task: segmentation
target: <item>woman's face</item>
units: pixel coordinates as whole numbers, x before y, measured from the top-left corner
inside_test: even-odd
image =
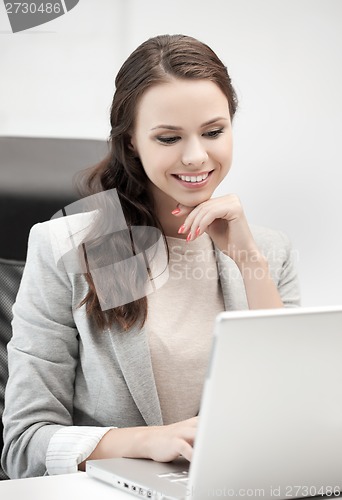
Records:
[[[227,98],[216,84],[206,79],[200,80],[174,79],[167,83],[159,84],[148,89],[139,101],[131,143],[142,164],[151,184],[152,193],[157,204],[162,203],[174,208],[177,202],[190,207],[196,206],[210,198],[213,192],[229,171],[232,159],[232,138],[231,123]]]

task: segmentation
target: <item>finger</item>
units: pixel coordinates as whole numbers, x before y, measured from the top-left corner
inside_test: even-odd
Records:
[[[192,460],[193,452],[193,447],[186,441],[181,440],[179,443],[178,451],[180,455],[181,455],[185,458],[190,462]]]
[[[193,208],[189,211],[190,207],[185,207],[184,214],[185,216],[186,214],[186,208],[187,210],[188,215],[186,218],[183,224],[180,228],[178,232],[181,234],[186,234],[190,233],[193,222],[198,215],[203,209],[203,204],[202,204],[198,206],[194,208]]]
[[[191,225],[188,229],[190,236],[186,241],[191,241],[195,239],[206,231],[213,222],[217,219],[224,219],[228,221],[231,218],[229,209],[225,206],[219,203],[211,203],[213,204],[204,205],[197,213],[193,220]]]
[[[178,203],[176,208],[171,212],[172,215],[177,216],[187,216],[192,211],[194,207],[189,207]]]
[[[207,206],[203,205],[203,206],[189,217],[187,219],[185,223],[186,227],[186,230],[188,234],[187,241],[192,241],[205,232],[207,228],[220,214],[219,210],[215,210],[215,207],[211,206]]]
[[[219,218],[219,215],[212,211],[211,212],[202,214],[204,213],[199,213],[195,219],[194,220],[189,230],[189,232],[192,236],[188,239],[192,241],[205,232],[215,219]]]

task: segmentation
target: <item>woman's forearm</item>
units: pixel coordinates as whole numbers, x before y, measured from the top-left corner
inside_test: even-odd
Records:
[[[92,460],[123,457],[130,458],[146,458],[158,461],[165,462],[171,461],[181,455],[190,461],[192,456],[193,445],[196,432],[198,417],[194,417],[183,421],[172,424],[160,426],[147,426],[124,428],[115,428],[108,431],[102,438],[87,460]],[[85,461],[78,465],[80,470],[85,470]]]
[[[92,453],[86,460],[95,460],[99,459],[123,457],[134,458],[147,458],[144,443],[146,440],[146,433],[147,427],[134,427],[130,428],[115,428],[108,431],[102,438]],[[79,465],[79,469],[85,471],[85,461]]]
[[[283,307],[283,303],[275,283],[270,275],[268,263],[264,256],[255,254],[253,258],[248,259],[242,262],[237,263],[243,278],[249,309],[258,309],[279,308]]]

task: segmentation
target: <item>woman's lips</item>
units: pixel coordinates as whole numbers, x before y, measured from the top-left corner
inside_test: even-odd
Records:
[[[212,171],[199,173],[195,175],[183,174],[172,174],[173,177],[183,186],[187,188],[194,189],[199,188],[204,186],[208,183],[210,178],[213,171],[212,169]],[[197,181],[198,177],[202,177],[204,179]],[[184,178],[188,179],[190,180],[184,180],[186,179]],[[196,178],[196,181],[193,180]],[[205,176],[207,176],[204,178],[203,177]]]

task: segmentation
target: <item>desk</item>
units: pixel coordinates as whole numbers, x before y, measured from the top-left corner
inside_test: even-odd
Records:
[[[0,481],[0,499],[3,500],[131,500],[137,497],[89,477],[86,473],[82,472],[77,473],[62,475],[13,480]],[[337,498],[336,496],[325,496],[321,497],[315,497],[315,500],[320,500],[324,499],[333,500]]]
[[[0,481],[0,496],[1,500],[132,500],[133,496],[92,478],[82,471],[78,473],[54,476],[47,476],[34,478]]]

